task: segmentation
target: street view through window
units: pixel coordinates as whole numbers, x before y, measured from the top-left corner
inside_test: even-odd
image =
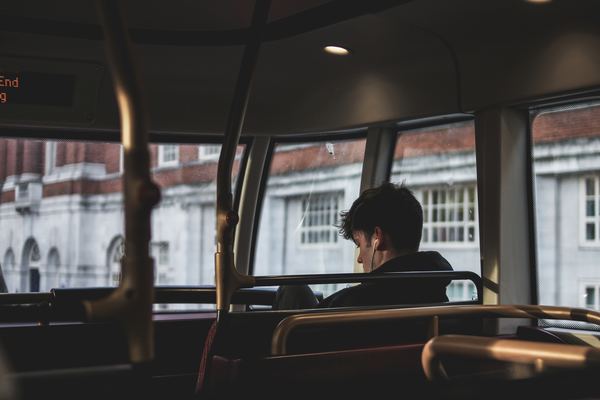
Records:
[[[9,292],[47,291],[54,288],[116,285],[120,278],[120,261],[123,254],[123,206],[121,190],[124,155],[119,144],[109,143],[0,138],[0,179],[3,183],[0,210],[0,268]],[[600,105],[591,103],[558,109],[547,109],[532,115],[539,297],[540,304],[600,308]],[[341,140],[275,144],[262,204],[253,274],[267,275],[358,272],[354,244],[338,236],[337,226],[340,211],[347,210],[359,193],[365,145],[364,136]],[[399,131],[392,164],[391,181],[407,185],[423,205],[424,221],[421,251],[439,251],[456,269],[480,273],[479,223],[473,122],[469,121]],[[155,283],[159,285],[214,285],[215,217],[215,186],[219,146],[214,144],[164,144],[151,144],[153,178],[162,189],[162,201],[153,211],[150,251],[155,260]],[[451,300],[471,300],[476,294],[472,282],[456,280],[447,289]],[[235,184],[245,146],[240,145],[233,169]],[[347,285],[315,285],[325,296]]]

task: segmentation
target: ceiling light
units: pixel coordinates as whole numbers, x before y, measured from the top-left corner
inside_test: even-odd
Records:
[[[349,50],[343,47],[337,46],[327,46],[323,48],[327,53],[335,55],[343,56],[351,54]]]
[[[553,0],[526,0],[527,2],[537,4],[549,3]]]

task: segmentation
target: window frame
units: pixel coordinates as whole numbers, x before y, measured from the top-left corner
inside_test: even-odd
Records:
[[[157,167],[171,167],[179,165],[179,143],[177,144],[167,143],[169,144],[158,144]],[[167,147],[175,147],[175,153],[174,151],[175,158],[172,160],[165,160],[165,151]]]
[[[600,174],[584,174],[579,179],[579,199],[578,204],[580,212],[579,213],[579,243],[582,248],[591,248],[596,249],[600,247],[600,237],[599,233],[600,225]],[[595,210],[594,211],[595,216],[588,217],[586,212],[588,196],[586,190],[586,184],[588,179],[593,179],[594,185],[594,193],[593,197]],[[595,236],[593,240],[588,240],[586,232],[587,226],[590,222],[594,224],[594,229]]]
[[[536,119],[548,114],[570,112],[600,106],[600,97],[595,95],[588,97],[577,96],[567,97],[553,101],[542,101],[529,107],[529,127],[530,133],[527,137],[528,143],[528,151],[531,183],[532,197],[530,212],[533,218],[530,228],[533,232],[532,237],[532,246],[531,255],[534,260],[535,288],[536,293],[540,293],[544,290],[540,283],[541,269],[545,267],[536,262],[541,257],[537,254],[540,250],[538,236],[540,204],[536,186],[536,182],[538,175],[535,168],[536,160],[534,153],[536,149],[534,126]],[[578,170],[570,170],[551,173],[560,181],[565,178],[577,180],[578,192],[575,206],[577,210],[574,217],[577,221],[576,233],[577,237],[575,244],[576,248],[584,252],[596,251],[600,245],[585,241],[585,179],[589,177],[596,177],[600,178],[600,174],[597,169],[582,168]],[[560,295],[555,295],[550,303],[559,306],[571,306],[574,298],[570,297],[567,304],[564,297],[568,295],[568,290],[561,294],[559,286],[576,286],[577,290],[576,303],[585,309],[585,301],[582,295],[584,293],[586,284],[600,284],[600,278],[583,278],[574,276],[569,285],[563,276],[555,289]],[[544,320],[544,326],[564,326],[561,322],[553,320]],[[579,329],[592,330],[597,330],[595,326],[585,323],[578,323]],[[557,261],[557,271],[565,271],[565,265]],[[539,304],[539,294],[533,304]],[[586,136],[598,138],[597,134]],[[572,327],[573,321],[567,326]],[[555,240],[561,240],[559,235]],[[596,229],[596,238],[599,233]]]
[[[164,267],[168,267],[170,263],[170,243],[167,241],[152,241],[151,244],[152,251],[152,255],[155,260],[155,264],[158,269],[158,266]]]
[[[119,146],[119,168],[118,172],[119,174],[123,174],[124,172],[124,147],[121,143]]]
[[[49,140],[45,142],[44,157],[44,175],[50,175],[56,172],[56,168],[57,168],[56,164],[57,148],[57,141],[53,140]]]
[[[338,228],[335,226],[338,222],[340,207],[344,200],[344,195],[343,191],[333,190],[334,191],[322,192],[314,192],[307,195],[295,196],[291,196],[285,201],[291,201],[295,200],[299,201],[301,212],[304,216],[304,217],[298,231],[298,244],[301,249],[322,249],[333,248],[339,246],[342,238],[338,234]],[[333,216],[333,223],[329,225],[304,226],[304,224],[308,217],[309,209],[304,211],[303,203],[309,199],[312,199],[308,207],[313,203],[312,196],[320,199],[331,194],[330,201],[334,196],[337,203],[337,207]],[[316,232],[318,233],[328,231],[330,237],[336,239],[332,241],[320,242],[303,242],[302,240],[303,234],[308,234],[310,232]],[[317,212],[320,210],[313,210],[313,212]]]
[[[448,191],[452,189],[456,190],[458,189],[463,190],[463,217],[467,218],[469,205],[468,196],[468,190],[473,187],[474,195],[474,220],[471,221],[467,219],[451,221],[437,221],[435,227],[447,228],[456,227],[465,227],[464,239],[468,239],[468,230],[472,225],[474,228],[474,240],[470,241],[466,240],[462,241],[437,241],[427,240],[422,236],[420,247],[425,248],[460,249],[471,249],[480,247],[479,238],[479,217],[477,183],[471,181],[469,182],[459,182],[450,187],[446,187],[438,185],[432,186],[424,186],[416,187],[414,191],[418,192],[419,200],[423,209],[423,230],[428,229],[429,236],[432,234],[433,222],[430,214],[427,219],[426,212],[430,213],[432,203],[425,204],[423,199],[425,190],[431,197],[434,190],[444,190],[447,196]],[[438,204],[450,204],[446,202]],[[456,201],[452,204],[459,204]]]
[[[83,135],[80,130],[62,130],[58,134],[43,128],[36,128],[26,129],[18,128],[12,129],[0,128],[1,137],[5,139],[11,139],[16,132],[22,132],[24,140],[42,141],[44,153],[48,142],[54,142],[58,144],[66,141],[75,143],[104,144],[115,144],[121,147],[119,154],[120,162],[124,159],[120,134],[116,132],[109,132],[102,130],[91,129]],[[154,133],[150,132],[149,144],[157,146],[157,153],[160,146],[172,144],[178,147],[185,145],[215,144],[222,145],[222,143],[217,141],[214,136],[209,136],[196,134],[192,135]],[[240,138],[238,145],[242,147],[242,151],[235,156],[239,161],[238,179],[232,179],[232,190],[235,210],[239,209],[243,179],[247,165],[249,155],[254,139],[248,136]],[[103,267],[102,271],[103,277],[101,282],[111,281],[110,270]],[[17,261],[17,253],[13,250],[15,273],[22,273],[20,265]],[[42,170],[45,174],[45,159],[42,165]],[[77,285],[72,288],[85,288],[81,285]],[[182,159],[178,150],[178,162]],[[102,258],[106,257],[105,251]],[[107,177],[112,174],[106,173]],[[12,248],[8,247],[5,252]],[[118,274],[122,273],[119,268]]]
[[[215,161],[219,159],[222,145],[221,144],[207,143],[202,144],[198,145],[198,161]],[[217,148],[218,150],[216,153],[206,152],[206,148]],[[237,159],[237,154],[236,157]]]
[[[578,284],[579,292],[579,296],[578,306],[587,309],[598,311],[600,310],[600,279],[596,279],[580,279]],[[587,304],[586,292],[588,287],[593,287],[595,291],[595,307],[591,308],[588,307]]]
[[[120,284],[122,273],[122,260],[125,255],[125,237],[120,233],[111,240],[108,250],[107,259],[108,257],[107,285],[114,288]]]
[[[170,265],[171,258],[170,245],[169,241],[160,240],[150,242],[151,255],[154,260],[155,272],[154,282],[155,286],[171,284],[175,276],[173,268]]]
[[[248,275],[254,275],[258,243],[259,229],[264,203],[268,180],[270,175],[270,170],[276,151],[277,145],[300,146],[321,142],[325,143],[330,141],[357,140],[365,140],[365,152],[363,159],[361,170],[364,169],[365,161],[364,161],[367,156],[367,129],[361,128],[360,129],[350,130],[344,133],[337,132],[335,135],[329,132],[323,132],[320,136],[316,137],[311,135],[297,135],[273,136],[269,143],[269,148],[265,160],[257,196],[257,201],[254,214],[252,240],[250,244],[250,253],[248,259]],[[391,160],[387,168],[391,170],[392,165]],[[246,154],[250,154],[247,150]]]
[[[449,295],[448,297],[450,302],[471,301],[477,299],[477,290],[474,283],[472,281],[464,280],[466,281],[458,280],[454,280],[447,286],[446,290],[447,296],[449,288],[453,285],[458,286],[462,286],[461,290],[463,299],[451,299]],[[471,296],[471,298],[468,298],[467,294],[475,292],[475,296]]]

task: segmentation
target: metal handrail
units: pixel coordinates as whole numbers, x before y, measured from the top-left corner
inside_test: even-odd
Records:
[[[46,324],[53,322],[72,322],[88,320],[84,306],[85,302],[94,302],[110,296],[119,289],[112,287],[96,287],[94,288],[68,289],[54,289],[48,293],[0,294],[0,323],[23,323]],[[173,287],[155,287],[154,304],[215,304],[216,296],[216,290],[214,286],[210,287],[171,286]],[[255,305],[272,305],[275,295],[275,290],[269,289],[244,288],[236,291],[232,297],[232,304]]]
[[[52,294],[48,292],[38,292],[34,293],[0,293],[0,305],[13,305],[30,304],[34,304],[44,302],[48,302],[52,299]]]
[[[252,290],[261,287],[287,285],[367,282],[374,282],[383,281],[388,282],[401,281],[407,279],[426,280],[469,280],[474,283],[478,291],[477,301],[481,301],[481,278],[475,273],[468,271],[422,271],[420,272],[392,272],[379,274],[359,273],[317,274],[269,276],[256,276],[253,288],[241,288],[234,292],[232,302],[236,304],[236,296],[245,295],[253,295],[256,299],[260,290]],[[90,287],[86,288],[55,288],[47,292],[25,293],[0,293],[0,305],[21,305],[28,304],[64,302],[71,301],[98,300],[112,294],[117,289],[114,287]],[[155,303],[169,303],[179,301],[183,303],[205,303],[210,304],[216,302],[215,285],[201,285],[197,286],[183,285],[170,285],[168,286],[155,286]],[[267,304],[265,303],[252,303],[256,304]]]
[[[85,320],[84,302],[97,301],[112,295],[118,289],[114,287],[92,287],[88,288],[58,288],[42,293],[0,293],[0,322],[33,322],[76,321]],[[381,274],[358,274],[352,273],[340,274],[269,276],[256,277],[255,287],[249,288],[241,288],[232,293],[231,304],[272,305],[275,297],[275,289],[260,289],[261,286],[267,286],[361,282],[392,282],[406,280],[446,280],[467,279],[473,281],[479,289],[481,280],[477,274],[467,271],[436,272],[396,272]],[[216,304],[216,289],[214,285],[190,286],[186,285],[155,286],[153,304]],[[481,302],[481,295],[472,303]]]
[[[271,346],[271,354],[277,356],[287,354],[287,343],[289,335],[295,330],[301,327],[332,326],[350,323],[425,318],[432,318],[432,326],[437,327],[437,322],[440,317],[471,317],[494,318],[520,318],[570,320],[586,322],[600,325],[600,312],[583,309],[551,306],[519,305],[461,305],[459,306],[444,306],[392,309],[340,311],[334,311],[319,313],[306,313],[293,315],[281,320],[273,332]],[[433,329],[433,336],[437,336],[437,329]]]
[[[366,273],[313,274],[297,275],[263,276],[255,276],[254,286],[272,286],[289,285],[312,284],[346,283],[363,282],[392,281],[409,279],[423,280],[427,279],[442,280],[468,280],[474,283],[477,291],[477,298],[480,303],[482,300],[482,281],[480,276],[473,272],[469,271],[421,271],[417,272],[409,271],[404,272]]]
[[[388,282],[401,281],[407,279],[426,280],[469,280],[475,284],[478,292],[477,301],[481,301],[481,278],[475,273],[468,271],[421,271],[419,272],[391,272],[378,274],[360,273],[317,274],[267,276],[256,276],[253,288],[241,288],[234,292],[232,302],[236,304],[236,296],[245,295],[253,295],[255,299],[260,291],[254,289],[261,287],[287,285],[368,282],[374,282],[383,281]],[[49,292],[23,293],[0,293],[0,305],[18,305],[74,301],[97,300],[111,295],[116,289],[115,287],[90,287],[86,288],[53,288]],[[216,302],[215,285],[201,285],[197,286],[183,285],[170,285],[168,286],[155,286],[155,303],[169,303],[179,301],[185,303],[205,303],[210,304]],[[267,304],[265,303],[252,303],[256,304]]]
[[[217,309],[219,321],[221,315],[228,312],[232,295],[239,287],[252,287],[254,281],[253,277],[238,272],[234,264],[233,244],[234,240],[234,231],[239,219],[238,215],[233,208],[233,197],[231,191],[231,176],[234,159],[244,121],[246,111],[255,68],[257,63],[264,27],[267,22],[270,6],[270,0],[256,0],[252,19],[251,34],[244,50],[237,81],[225,131],[225,138],[221,151],[218,164],[216,193],[217,249],[215,253],[215,273],[217,293]]]
[[[448,380],[448,376],[443,365],[443,359],[447,357],[455,357],[482,360],[490,360],[523,364],[528,364],[534,367],[536,372],[541,372],[547,368],[577,368],[593,366],[600,367],[600,350],[589,346],[585,346],[568,344],[544,343],[529,341],[462,335],[443,335],[430,339],[425,345],[422,352],[421,362],[425,375],[430,381],[437,380]]]
[[[213,286],[161,286],[155,287],[154,304],[215,304],[216,298],[216,288]],[[100,287],[96,288],[74,289],[53,289],[54,298],[52,303],[58,303],[63,304],[77,301],[99,299],[109,295],[116,289],[107,287]],[[254,304],[271,305],[275,295],[275,290],[244,288],[236,291],[232,297],[233,304]]]
[[[114,89],[120,113],[122,142],[124,150],[124,163],[123,186],[125,209],[125,255],[122,260],[122,277],[119,287],[106,298],[91,302],[84,302],[86,313],[90,320],[103,320],[118,319],[125,327],[129,345],[129,355],[131,363],[142,363],[152,360],[154,351],[152,315],[154,267],[153,261],[149,256],[149,243],[151,235],[151,210],[160,200],[160,191],[150,178],[150,160],[148,144],[147,118],[138,74],[136,70],[130,41],[118,0],[98,0],[97,3],[104,34],[106,52],[112,74]]]

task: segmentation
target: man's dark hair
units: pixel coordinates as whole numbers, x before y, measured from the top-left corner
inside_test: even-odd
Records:
[[[353,203],[350,209],[340,213],[341,219],[338,232],[346,239],[353,240],[353,231],[361,231],[365,233],[369,241],[372,236],[377,225],[392,239],[392,244],[396,250],[418,250],[422,234],[423,218],[423,211],[420,204],[411,191],[402,185],[398,185],[391,183],[385,183],[378,187],[365,190]]]

